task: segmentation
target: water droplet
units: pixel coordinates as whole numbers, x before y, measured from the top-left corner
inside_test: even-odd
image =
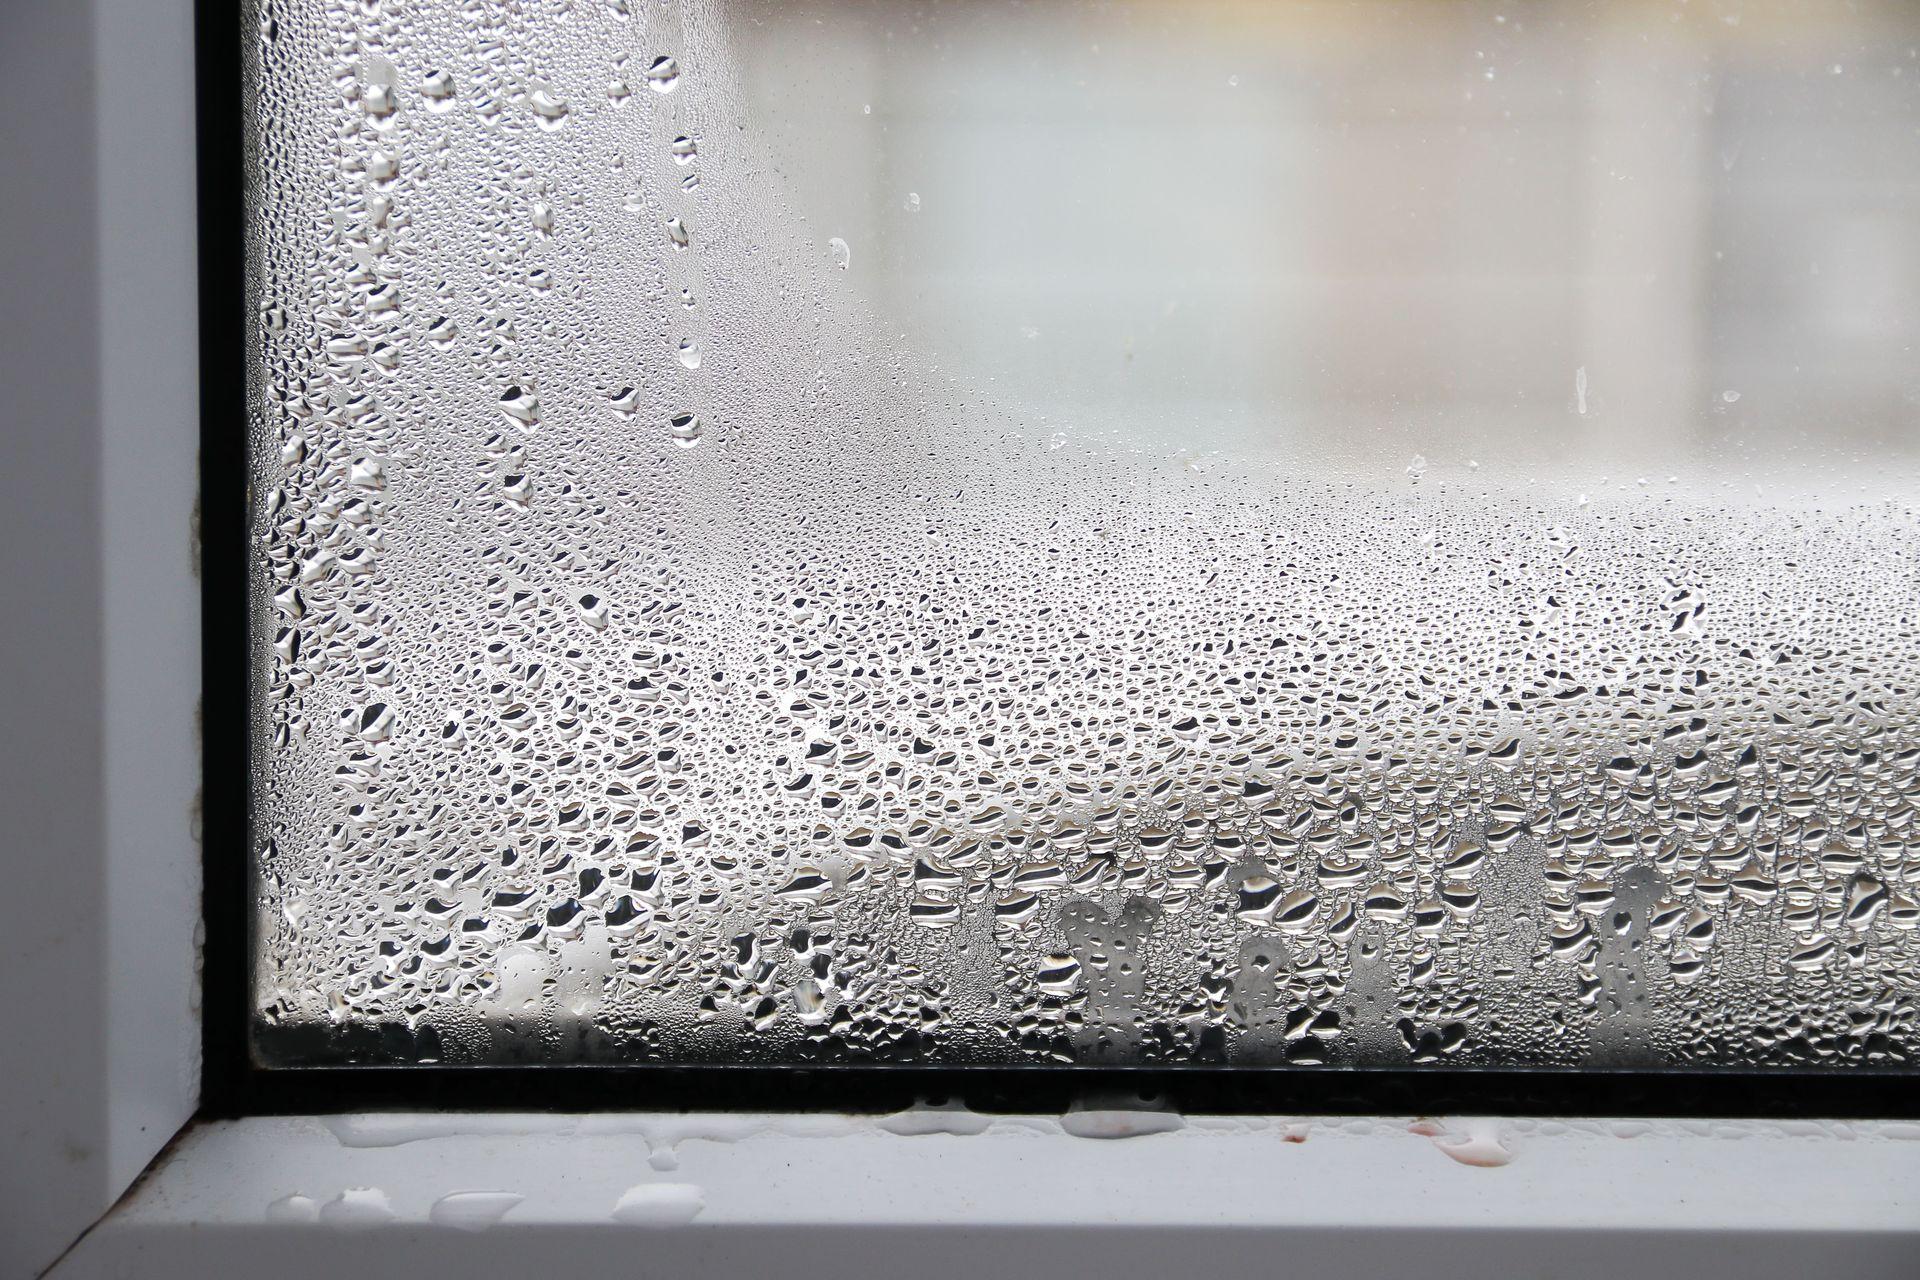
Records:
[[[670,244],[675,251],[684,251],[690,246],[690,232],[680,217],[673,217],[666,220],[665,227]]]
[[[538,425],[540,418],[540,404],[537,397],[528,389],[515,385],[507,388],[499,398],[499,406],[508,419],[518,425],[529,428]]]
[[[569,104],[554,94],[546,85],[536,82],[527,95],[528,104],[534,112],[541,127],[554,130],[561,126],[569,112]]]
[[[646,77],[649,87],[659,94],[670,94],[677,86],[680,75],[680,67],[675,58],[669,55],[656,57],[647,70]]]
[[[656,1227],[677,1226],[691,1221],[704,1209],[704,1195],[696,1185],[668,1183],[644,1183],[630,1189],[622,1195],[612,1210],[612,1218],[627,1225]]]
[[[267,1221],[274,1223],[313,1223],[319,1220],[320,1204],[308,1196],[294,1193],[279,1198],[269,1204],[266,1211]]]
[[[701,354],[695,341],[691,338],[684,338],[679,341],[677,349],[677,357],[681,365],[690,370],[699,368],[701,363]]]
[[[392,1221],[396,1216],[389,1196],[377,1188],[351,1188],[344,1190],[320,1207],[319,1220],[332,1225],[353,1228],[366,1228]]]
[[[698,150],[696,141],[688,136],[682,135],[673,139],[668,150],[675,164],[686,165],[691,163],[697,158]]]
[[[358,711],[345,713],[353,720],[353,730],[362,741],[372,743],[384,742],[390,738],[395,726],[396,716],[392,709],[383,703],[374,703]]]
[[[370,116],[381,118],[391,116],[396,109],[397,104],[393,87],[387,84],[375,83],[366,85],[362,88],[360,100],[363,110]]]
[[[849,244],[842,238],[834,237],[828,240],[828,248],[835,266],[842,271],[849,270],[851,253]]]
[[[524,1201],[524,1197],[514,1193],[491,1191],[463,1191],[448,1194],[437,1200],[429,1210],[429,1220],[435,1224],[468,1231],[484,1230],[503,1219],[507,1213]]]
[[[376,490],[385,488],[386,482],[384,464],[377,458],[364,456],[354,460],[349,466],[348,477],[349,483],[357,487]]]
[[[698,444],[704,432],[704,427],[698,415],[690,412],[673,414],[669,420],[669,431],[671,439],[678,445],[688,448]]]

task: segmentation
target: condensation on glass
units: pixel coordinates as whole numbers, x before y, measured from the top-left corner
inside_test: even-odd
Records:
[[[264,1062],[1138,1063],[1900,1067],[1920,1052],[1920,535],[1920,10],[1908,4],[754,4],[699,0],[256,0],[245,17],[255,805],[254,1048]]]

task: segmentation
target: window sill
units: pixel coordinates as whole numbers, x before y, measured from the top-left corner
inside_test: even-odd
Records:
[[[1290,1267],[1366,1275],[1417,1267],[1423,1277],[1534,1273],[1611,1278],[1652,1257],[1661,1273],[1909,1275],[1920,1243],[1920,1123],[1259,1119],[1088,1112],[1062,1118],[994,1117],[940,1109],[889,1116],[376,1114],[334,1117],[260,1117],[199,1125],[53,1272],[57,1278],[242,1274],[270,1252],[282,1277],[412,1273],[527,1274],[563,1253],[576,1274],[600,1268],[723,1275],[978,1274],[991,1267],[1026,1274],[1164,1274],[1204,1258],[1209,1269]]]

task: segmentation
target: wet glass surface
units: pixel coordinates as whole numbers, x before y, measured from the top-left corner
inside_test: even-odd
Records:
[[[248,19],[249,456],[254,489],[255,1050],[264,1062],[800,1062],[1903,1067],[1920,1047],[1920,653],[1913,493],[1920,460],[1920,11],[1908,5],[1538,5],[329,3],[258,0]]]

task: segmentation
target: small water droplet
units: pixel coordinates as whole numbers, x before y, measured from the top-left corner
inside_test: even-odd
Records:
[[[851,253],[849,245],[843,238],[835,237],[828,240],[828,248],[836,267],[844,271],[849,269]]]
[[[681,365],[690,370],[699,368],[701,361],[701,355],[697,344],[692,338],[682,338],[678,344],[677,351],[677,357]]]
[[[676,251],[685,251],[690,245],[690,232],[682,220],[678,217],[668,218],[665,226],[671,246]]]
[[[918,213],[921,208],[921,198],[918,192],[908,192],[904,200],[903,204],[904,210],[910,213]]]
[[[698,154],[697,142],[689,136],[682,135],[673,139],[669,147],[670,155],[676,164],[685,165],[692,163]]]

